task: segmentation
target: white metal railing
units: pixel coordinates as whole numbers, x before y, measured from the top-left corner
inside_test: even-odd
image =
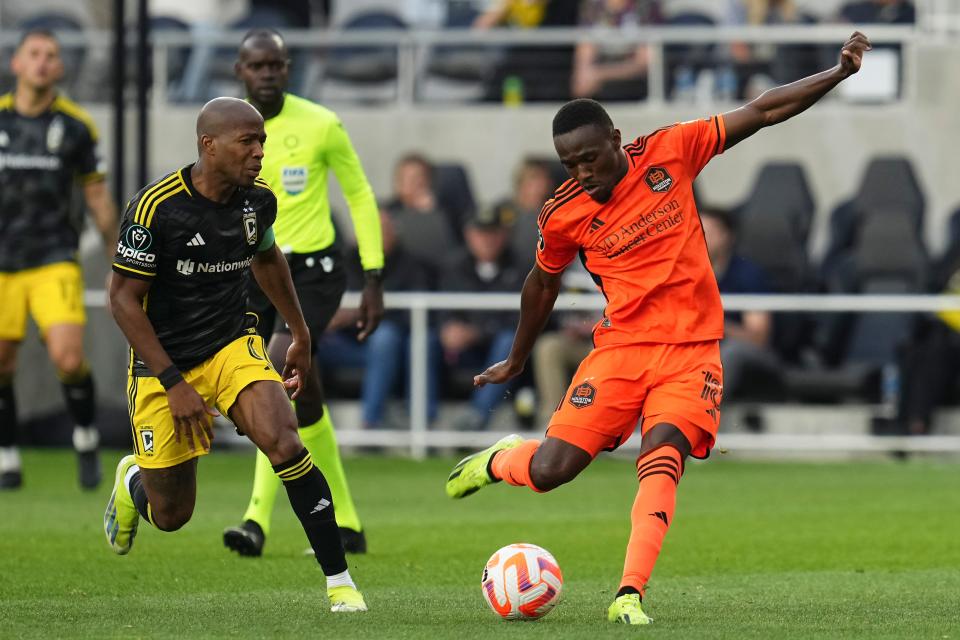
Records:
[[[665,67],[664,46],[671,45],[743,42],[758,44],[831,44],[839,47],[850,35],[854,25],[822,24],[818,25],[732,26],[689,27],[685,26],[658,26],[630,31],[605,28],[556,28],[529,30],[497,29],[482,31],[462,29],[412,30],[284,30],[284,37],[290,49],[306,49],[318,52],[338,46],[395,47],[397,51],[396,103],[402,106],[410,106],[416,99],[418,82],[422,76],[432,49],[438,46],[489,47],[492,56],[499,47],[521,45],[537,47],[575,44],[579,42],[600,42],[611,45],[629,45],[646,44],[650,46],[647,104],[656,106],[665,103]],[[154,105],[166,105],[169,92],[167,72],[172,50],[192,47],[196,45],[234,50],[246,31],[223,31],[207,33],[199,43],[190,32],[162,30],[151,33],[153,92]],[[866,25],[861,27],[874,44],[900,44],[903,52],[904,98],[910,99],[913,74],[913,45],[943,32],[922,21],[919,26]],[[112,32],[104,30],[92,30],[79,33],[63,33],[60,37],[64,46],[85,46],[95,49],[105,49],[112,45]],[[0,47],[11,47],[20,35],[17,31],[0,29]],[[132,33],[128,40],[132,48],[135,39]]]
[[[486,445],[498,436],[492,432],[428,431],[427,406],[427,370],[428,312],[439,310],[483,310],[488,311],[519,310],[520,296],[515,293],[491,294],[417,292],[413,293],[385,293],[385,304],[388,309],[404,309],[410,312],[411,341],[410,376],[411,394],[409,431],[343,431],[337,435],[344,445],[407,446],[415,459],[425,457],[429,447],[457,447]],[[723,295],[724,309],[731,311],[765,310],[773,312],[930,312],[960,310],[960,296],[938,295],[808,295],[765,294],[761,295]],[[752,451],[791,451],[808,452],[841,450],[858,452],[899,451],[960,453],[960,436],[922,437],[876,437],[865,435],[812,436],[775,434],[720,434],[720,446]],[[554,312],[568,312],[603,309],[606,300],[599,293],[586,294],[560,294]],[[91,307],[104,307],[106,300],[104,290],[87,290],[84,303]],[[359,293],[351,292],[344,296],[341,306],[349,308],[359,305]]]

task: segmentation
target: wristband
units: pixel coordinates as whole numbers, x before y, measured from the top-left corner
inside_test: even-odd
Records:
[[[175,365],[171,365],[157,376],[159,381],[166,391],[168,390],[183,380],[183,377],[181,373]]]
[[[382,283],[383,277],[383,273],[382,269],[370,269],[364,271],[365,282],[371,282],[379,284]]]

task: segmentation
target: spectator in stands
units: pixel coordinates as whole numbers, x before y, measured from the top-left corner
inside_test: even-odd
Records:
[[[433,165],[426,157],[418,153],[410,153],[400,158],[394,169],[394,194],[385,207],[392,217],[395,224],[399,243],[413,256],[435,267],[441,267],[445,249],[458,244],[459,230],[455,228],[451,216],[440,208],[433,184]]]
[[[403,373],[409,369],[410,347],[409,313],[405,310],[388,310],[377,329],[363,342],[358,342],[356,336],[356,321],[360,315],[357,309],[341,309],[332,323],[340,328],[335,331],[328,331],[317,344],[318,358],[325,370],[335,372],[344,368],[363,369],[361,397],[363,426],[368,429],[383,428],[387,401],[396,387],[398,378],[406,380],[406,392],[410,390],[409,377]],[[384,256],[383,287],[386,292],[413,291],[429,291],[436,289],[437,273],[431,266],[413,256],[399,244],[393,217],[385,211],[381,211],[380,218]],[[428,400],[428,419],[432,422],[437,416],[438,396],[439,341],[433,331],[428,337],[428,376],[427,380]],[[359,291],[363,288],[365,280],[358,253],[354,251],[347,251],[345,264],[349,290]]]
[[[485,92],[487,101],[516,103],[523,101],[555,101],[569,99],[569,92],[564,88],[571,72],[573,50],[570,45],[555,46],[513,46],[507,47],[500,62],[488,82]],[[492,4],[491,9],[478,17],[473,28],[482,29],[504,26],[526,29],[558,27],[571,27],[576,26],[580,0],[498,0]]]
[[[549,0],[498,0],[491,3],[487,10],[476,18],[473,28],[480,29],[488,29],[503,26],[528,29],[538,27],[543,21]]]
[[[515,172],[512,195],[494,204],[492,214],[509,233],[509,246],[518,267],[529,268],[533,266],[535,247],[537,236],[537,218],[546,200],[550,198],[556,186],[549,162],[533,157],[525,157]]]
[[[863,24],[877,23],[882,24],[914,24],[916,20],[915,7],[909,0],[864,0],[845,4],[840,10],[839,17],[843,20],[850,23]]]
[[[743,384],[747,372],[755,369],[777,371],[778,360],[771,346],[773,323],[772,314],[767,311],[727,311],[724,315],[724,337],[720,344],[721,358],[724,376],[724,397],[733,400],[744,391]],[[728,211],[713,207],[702,207],[700,211],[701,221],[710,259],[721,294],[771,293],[771,289],[765,274],[759,266],[735,252],[736,232],[733,216]]]
[[[403,212],[422,214],[434,212],[438,210],[437,204],[432,182],[433,176],[433,165],[426,157],[415,152],[407,154],[400,158],[395,166],[393,180],[394,194],[386,206],[391,213],[395,215]]]
[[[579,366],[593,347],[593,329],[597,318],[595,313],[585,312],[568,312],[559,315],[554,329],[542,333],[535,344],[532,356],[532,365],[536,388],[539,424],[549,423],[550,418],[563,398],[572,377]],[[574,263],[562,274],[563,293],[576,293],[595,292],[596,288],[590,276],[582,265]]]
[[[820,63],[816,46],[806,45],[776,45],[771,43],[753,44],[742,42],[731,42],[729,48],[729,65],[720,66],[716,79],[716,97],[722,100],[741,98],[752,99],[776,85],[786,83],[814,72]],[[724,22],[728,26],[755,26],[808,24],[814,21],[811,17],[801,12],[794,0],[731,0]]]
[[[447,292],[467,292],[476,293],[499,292],[516,292],[521,288],[526,273],[514,264],[507,242],[507,232],[496,218],[485,212],[473,218],[466,226],[464,233],[467,250],[458,254],[450,261],[440,277],[440,290]],[[482,368],[507,357],[512,343],[516,318],[516,312],[455,311],[444,314],[439,333],[445,361],[451,367]],[[471,408],[458,422],[458,428],[466,429],[484,428],[507,390],[507,385],[487,385],[474,391],[471,400]]]
[[[603,101],[618,100],[640,100],[647,96],[647,74],[649,59],[649,47],[645,44],[633,45],[605,44],[600,40],[588,40],[578,44],[575,50],[571,92],[574,98],[592,98]],[[663,18],[659,0],[587,0],[583,6],[580,17],[581,26],[588,28],[617,29],[627,34],[638,35],[641,27],[663,23]]]
[[[919,324],[913,339],[901,349],[899,361],[901,386],[898,413],[899,430],[905,434],[922,435],[930,433],[934,410],[949,399],[956,386],[960,371],[960,311],[940,312],[937,317],[924,318]],[[936,276],[936,289],[950,295],[960,295],[960,244],[955,243],[949,247],[940,264]]]

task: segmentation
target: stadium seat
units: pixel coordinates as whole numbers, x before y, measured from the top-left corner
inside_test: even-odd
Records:
[[[815,210],[815,204],[804,169],[800,164],[791,162],[771,162],[763,166],[758,173],[750,193],[740,211],[741,220],[750,219],[758,215],[773,215],[779,217],[785,216],[799,241],[806,246],[808,240]]]
[[[491,70],[495,53],[490,47],[472,46],[442,45],[436,47],[430,52],[427,67],[427,73],[444,79],[465,82],[479,83]],[[445,30],[467,29],[471,27],[479,13],[473,3],[463,0],[453,0],[447,4],[447,14],[443,26]]]
[[[477,208],[467,171],[462,163],[439,163],[434,166],[433,183],[439,207],[449,216],[451,228],[456,232],[456,237],[460,238],[463,227],[466,222],[473,214]]]
[[[395,46],[340,46],[328,50],[325,78],[358,84],[375,84],[396,80],[398,69],[398,52]],[[405,22],[397,15],[388,11],[369,11],[355,14],[340,25],[340,29],[347,31],[365,30],[369,29],[402,31],[407,29]]]
[[[415,213],[401,211],[396,217],[396,230],[400,245],[414,257],[438,269],[443,267],[444,261],[450,249],[459,244],[451,229],[449,220],[441,213]]]
[[[960,208],[958,208],[949,215],[947,226],[947,241],[948,247],[960,245]]]
[[[788,386],[793,394],[807,400],[840,400],[851,398],[874,401],[879,397],[880,370],[885,363],[895,363],[897,350],[911,334],[917,318],[915,313],[865,313],[861,314],[823,314],[820,318],[818,342],[823,358],[823,365],[788,371]],[[855,234],[855,246],[836,259],[830,280],[825,283],[829,291],[839,293],[892,294],[921,293],[927,290],[929,267],[927,255],[912,215],[889,208],[881,208],[859,218]]]
[[[869,213],[878,210],[888,211],[895,210],[909,214],[914,221],[918,230],[922,228],[925,206],[924,195],[911,163],[907,158],[899,156],[873,158],[868,165],[854,199],[854,207],[861,213]]]
[[[863,219],[875,212],[902,213],[914,222],[914,235],[922,238],[925,206],[924,196],[910,161],[904,157],[892,156],[874,158],[869,163],[854,197],[838,205],[830,215],[828,244],[821,266],[821,279],[825,282],[833,278],[832,272],[839,267],[847,252],[854,247],[858,230]]]

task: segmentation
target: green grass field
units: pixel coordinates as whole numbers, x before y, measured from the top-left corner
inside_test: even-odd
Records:
[[[0,496],[0,637],[353,638],[461,638],[465,637],[600,638],[640,635],[650,638],[960,638],[960,468],[946,463],[764,464],[717,459],[689,467],[680,488],[678,510],[645,603],[656,624],[646,629],[608,625],[604,614],[617,586],[636,483],[630,459],[601,459],[572,484],[545,496],[498,485],[458,503],[445,498],[442,485],[452,460],[408,461],[373,457],[347,459],[347,468],[368,532],[371,553],[351,559],[351,569],[372,610],[364,615],[329,614],[319,567],[301,554],[306,540],[282,495],[273,532],[262,559],[239,559],[222,548],[221,528],[237,521],[247,501],[253,456],[219,452],[201,461],[199,502],[192,522],[177,533],[160,533],[143,524],[131,556],[117,557],[107,547],[100,527],[109,485],[92,495],[75,489],[72,456],[67,452],[26,452],[24,490]],[[565,575],[563,602],[543,621],[503,623],[485,607],[478,581],[486,558],[501,545],[522,541],[538,543],[556,555]],[[112,451],[104,462],[114,465],[120,454]]]

